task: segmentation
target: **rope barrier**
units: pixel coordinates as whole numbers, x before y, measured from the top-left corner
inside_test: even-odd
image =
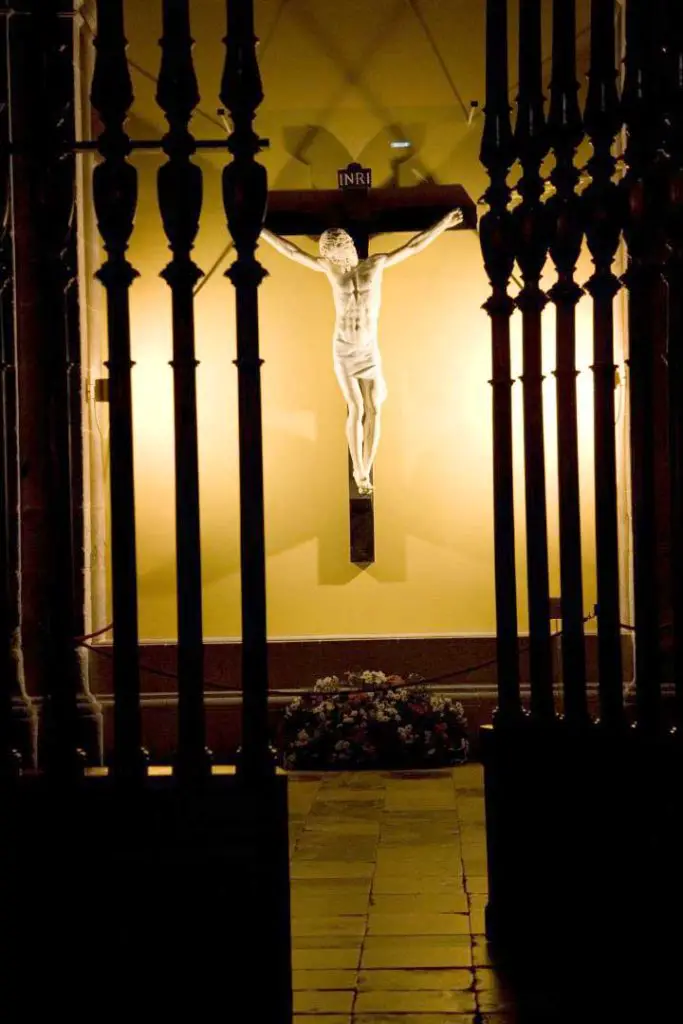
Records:
[[[352,692],[361,692],[369,694],[386,692],[393,689],[416,688],[433,688],[439,683],[473,673],[496,665],[498,659],[494,657],[489,659],[418,680],[402,680],[400,684],[394,684],[365,688],[361,691],[351,686],[340,686],[339,690],[317,691],[312,687],[295,690],[297,696],[333,697]],[[98,655],[111,660],[113,656],[111,651],[92,644],[87,641],[113,629],[113,622],[106,626],[82,637],[75,638],[75,645],[89,650]],[[177,673],[141,663],[139,667],[143,673],[177,681]],[[224,682],[208,680],[204,682],[204,689],[225,691],[230,689]],[[275,696],[292,696],[292,689],[278,688],[270,688],[269,694]],[[635,632],[635,626],[620,622],[620,629],[629,632]],[[598,613],[591,613],[583,618],[583,624],[598,618]],[[564,630],[560,629],[551,633],[551,640],[556,640],[562,636]],[[529,649],[530,641],[519,646],[519,653],[523,654]],[[671,623],[663,623],[659,629],[663,630],[671,628]]]

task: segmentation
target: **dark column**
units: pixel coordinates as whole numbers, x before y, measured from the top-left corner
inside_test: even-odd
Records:
[[[97,141],[102,160],[94,169],[93,184],[95,210],[107,257],[97,276],[106,289],[109,354],[107,364],[109,371],[111,516],[112,597],[114,629],[113,660],[115,747],[113,770],[118,778],[131,780],[144,776],[146,763],[141,731],[137,580],[134,487],[129,289],[137,273],[126,258],[137,202],[137,172],[127,159],[131,144],[124,127],[133,98],[124,31],[123,0],[97,0],[96,56],[91,98],[104,128]]]
[[[24,692],[23,680],[19,579],[18,453],[16,357],[13,290],[13,219],[10,158],[11,119],[9,106],[10,86],[10,44],[11,11],[0,12],[0,775],[15,775],[22,766],[22,752],[30,757],[30,735],[21,736],[19,726],[31,720],[31,703]]]
[[[583,291],[573,279],[583,237],[580,215],[580,202],[575,190],[580,175],[574,164],[574,155],[583,135],[576,76],[576,23],[575,0],[555,0],[553,7],[553,65],[548,126],[550,142],[556,158],[552,179],[557,191],[549,206],[552,233],[550,250],[559,278],[549,294],[556,307],[556,359],[557,407],[563,679],[565,717],[572,724],[584,724],[587,719],[585,645],[583,623],[583,595],[576,384],[575,309]]]
[[[612,271],[623,219],[620,190],[612,181],[616,162],[610,150],[621,124],[615,65],[615,0],[591,0],[591,64],[584,123],[594,151],[588,165],[592,181],[583,195],[583,214],[587,241],[595,269],[585,287],[593,299],[594,450],[598,624],[598,661],[601,721],[608,726],[618,725],[623,719],[622,668],[619,579],[619,554],[614,390],[615,384],[613,301],[621,285]]]
[[[203,652],[201,560],[195,338],[193,290],[202,273],[190,256],[198,229],[202,200],[202,171],[190,160],[196,146],[188,126],[199,96],[192,58],[193,41],[190,32],[189,0],[163,0],[162,61],[156,98],[170,126],[163,143],[169,161],[158,170],[159,205],[173,257],[162,273],[172,292],[174,401],[178,636],[178,751],[176,770],[181,778],[197,779],[210,772],[210,762],[205,745],[205,716],[203,686],[204,663]]]
[[[252,0],[227,0],[228,30],[226,41],[226,59],[220,94],[221,101],[230,113],[233,129],[227,143],[234,160],[223,171],[223,196],[228,225],[238,257],[226,273],[236,289],[236,312],[240,470],[241,581],[242,589],[242,682],[243,704],[241,771],[250,780],[274,773],[274,762],[268,740],[268,690],[262,424],[258,306],[258,288],[266,273],[254,255],[265,214],[267,198],[267,174],[255,158],[263,144],[253,129],[253,121],[263,97],[260,75],[256,58]]]
[[[655,463],[655,428],[654,358],[659,334],[664,328],[666,297],[662,275],[663,254],[656,161],[661,140],[657,88],[660,56],[655,48],[658,9],[644,0],[629,0],[626,11],[627,44],[623,110],[628,136],[626,155],[628,170],[622,184],[628,208],[625,231],[630,262],[624,280],[629,290],[629,364],[634,587],[636,642],[636,686],[639,727],[648,732],[659,727],[661,693]]]
[[[514,247],[511,215],[506,208],[511,194],[506,179],[514,159],[514,150],[508,96],[507,12],[505,0],[490,0],[487,5],[486,54],[486,95],[485,120],[480,159],[490,175],[490,185],[486,193],[489,209],[480,222],[480,237],[483,256],[493,293],[484,306],[491,319],[492,338],[494,539],[496,611],[496,641],[499,703],[499,720],[517,720],[521,714],[519,675],[517,603],[515,557],[513,473],[510,350],[510,318],[515,305],[507,293],[514,262]]]
[[[541,315],[547,300],[540,287],[540,280],[547,254],[549,240],[547,215],[541,200],[544,188],[539,168],[548,148],[541,80],[541,0],[520,0],[519,88],[515,140],[523,174],[517,187],[523,199],[514,214],[517,261],[522,273],[524,285],[516,300],[523,317],[523,368],[526,535],[529,614],[531,702],[533,714],[543,720],[553,719],[554,710],[549,610],[549,582],[542,388],[542,344]]]
[[[78,308],[76,286],[75,190],[73,49],[70,10],[59,0],[32,4],[12,21],[12,112],[15,153],[13,160],[20,425],[22,536],[22,611],[27,669],[44,698],[41,754],[44,765],[60,775],[80,772],[84,755],[80,748],[84,740],[79,704],[84,684],[73,638],[83,632],[82,493],[80,419]]]
[[[671,566],[673,633],[673,677],[676,697],[675,722],[679,730],[683,727],[683,6],[676,0],[667,0],[666,47],[666,69],[664,103],[668,126],[665,148],[667,156],[665,187],[667,233],[670,252],[666,268],[669,331],[667,347],[671,497]]]

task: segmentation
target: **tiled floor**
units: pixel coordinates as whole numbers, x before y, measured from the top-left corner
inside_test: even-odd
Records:
[[[292,775],[290,789],[292,864],[293,968],[296,1024],[439,1024],[456,1019],[463,1024],[507,1024],[504,996],[487,960],[483,915],[486,896],[486,858],[482,770],[479,765],[466,765],[450,771],[423,773],[336,773],[322,776]]]

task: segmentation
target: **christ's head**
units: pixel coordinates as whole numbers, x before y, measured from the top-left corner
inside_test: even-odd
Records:
[[[320,253],[322,257],[339,266],[356,266],[359,261],[357,251],[351,236],[345,230],[336,228],[324,231],[319,240]]]

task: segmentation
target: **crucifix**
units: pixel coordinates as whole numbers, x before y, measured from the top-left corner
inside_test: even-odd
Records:
[[[338,173],[339,190],[291,191],[271,191],[262,238],[280,253],[309,268],[326,274],[331,284],[337,314],[333,342],[334,371],[347,406],[346,433],[349,451],[350,557],[353,564],[368,565],[375,559],[373,493],[373,467],[379,441],[381,406],[387,395],[377,337],[383,270],[423,250],[444,231],[459,227],[476,228],[476,207],[462,186],[423,184],[415,187],[371,189],[371,171],[353,163]],[[418,232],[405,246],[369,257],[369,238],[373,233]],[[319,238],[320,257],[313,257],[288,240],[290,236],[306,235]]]

